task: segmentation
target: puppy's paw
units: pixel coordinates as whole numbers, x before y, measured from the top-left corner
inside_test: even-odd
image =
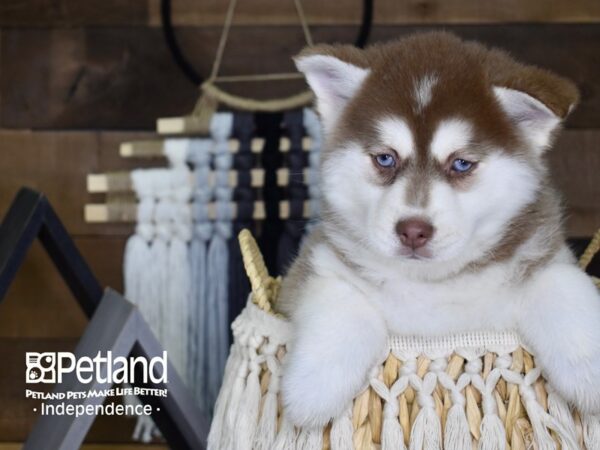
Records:
[[[592,359],[581,360],[576,363],[573,361],[555,361],[554,368],[546,373],[549,382],[562,397],[583,413],[592,414],[600,414],[600,353],[596,358]]]
[[[332,419],[339,416],[350,403],[366,379],[367,373],[360,374],[352,367],[345,367],[338,361],[317,360],[308,357],[300,358],[290,355],[282,379],[282,397],[286,416],[295,426],[304,427],[324,426]]]

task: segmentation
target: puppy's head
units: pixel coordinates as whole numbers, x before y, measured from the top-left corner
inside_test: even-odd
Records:
[[[297,67],[302,71],[314,92],[328,142],[323,158],[323,188],[325,204],[325,225],[348,243],[358,244],[383,260],[425,266],[433,263],[461,267],[495,251],[515,223],[535,205],[545,179],[545,169],[542,156],[561,122],[578,100],[577,90],[572,83],[547,71],[518,63],[504,53],[443,33],[427,33],[362,50],[346,46],[318,46],[307,49],[296,58]]]

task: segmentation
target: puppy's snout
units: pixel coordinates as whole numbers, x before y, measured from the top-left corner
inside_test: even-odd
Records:
[[[409,218],[411,219],[402,220],[397,223],[396,230],[402,244],[413,249],[413,250],[424,246],[432,237],[435,231],[433,225],[427,221],[419,218]]]

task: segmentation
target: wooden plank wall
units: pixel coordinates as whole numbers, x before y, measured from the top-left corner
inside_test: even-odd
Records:
[[[0,3],[0,214],[5,211],[17,189],[23,184],[45,191],[103,284],[122,289],[121,262],[124,243],[132,227],[121,225],[100,226],[83,223],[83,204],[94,199],[85,192],[85,174],[134,167],[135,163],[118,158],[118,145],[121,141],[151,137],[156,117],[187,113],[196,100],[197,88],[188,82],[173,63],[160,31],[160,0],[7,0]],[[600,2],[596,0],[503,0],[376,0],[372,41],[387,39],[420,30],[441,28],[506,49],[521,59],[552,69],[576,81],[582,92],[582,103],[569,119],[554,151],[548,155],[557,181],[564,192],[569,214],[568,227],[572,236],[589,236],[600,223],[600,52]],[[0,370],[0,403],[14,405],[19,414],[0,414],[0,441],[17,442],[25,437],[34,416],[20,400],[23,348],[69,349],[87,323],[40,247],[35,246],[5,300],[0,306],[0,355],[7,370]],[[223,74],[243,74],[294,70],[290,59],[304,44],[292,2],[277,0],[240,1],[223,64]],[[228,1],[173,0],[173,20],[182,48],[199,72],[206,75],[211,65]],[[361,0],[302,1],[316,41],[353,42],[361,14]],[[232,86],[232,91],[263,98],[291,93],[301,88],[301,83],[269,83]],[[132,423],[99,422],[90,438],[97,443],[126,440]]]

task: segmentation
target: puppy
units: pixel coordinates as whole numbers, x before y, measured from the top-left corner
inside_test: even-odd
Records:
[[[577,266],[564,241],[560,200],[551,186],[544,155],[562,121],[578,101],[578,91],[571,82],[539,68],[520,64],[504,53],[445,33],[426,33],[361,50],[347,46],[318,46],[306,49],[294,60],[315,94],[326,138],[322,161],[323,215],[319,227],[309,236],[281,288],[278,310],[292,319],[294,335],[282,381],[283,402],[289,419],[298,426],[322,425],[342,413],[367,380],[368,371],[382,358],[390,335],[438,335],[475,330],[515,330],[535,354],[547,380],[574,406],[588,412],[600,412],[600,295],[591,281]]]

